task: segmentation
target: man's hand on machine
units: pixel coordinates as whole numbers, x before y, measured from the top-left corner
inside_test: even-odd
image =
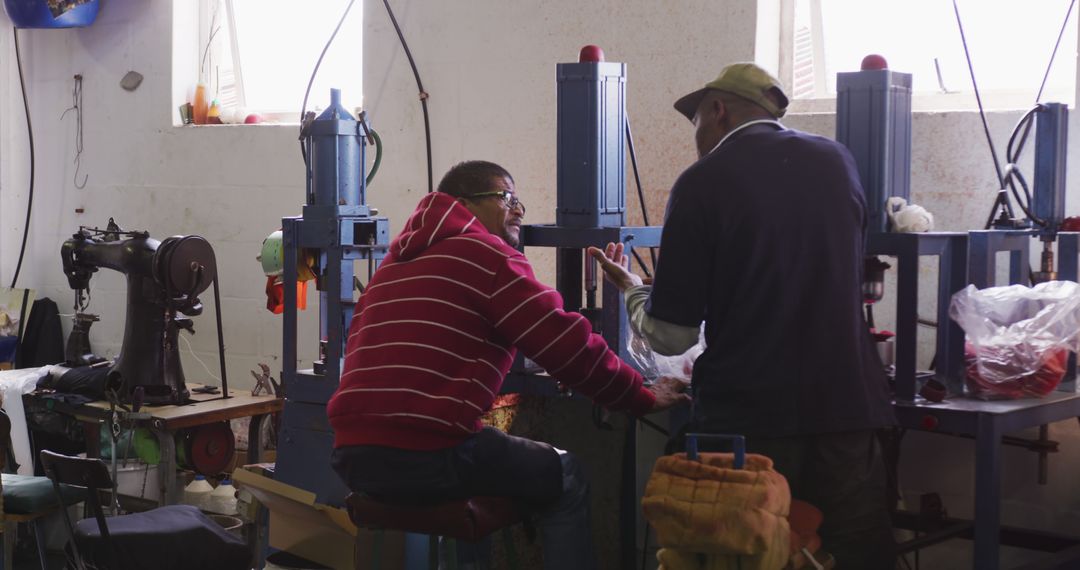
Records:
[[[664,376],[659,378],[655,383],[647,387],[654,395],[656,399],[654,406],[650,413],[663,411],[683,402],[691,402],[691,397],[685,391],[688,386],[685,382],[673,377],[668,377]]]
[[[621,292],[631,287],[644,284],[641,277],[629,271],[628,266],[629,258],[624,253],[624,243],[608,243],[603,251],[595,247],[588,247],[588,253],[598,261],[607,279],[613,283]]]

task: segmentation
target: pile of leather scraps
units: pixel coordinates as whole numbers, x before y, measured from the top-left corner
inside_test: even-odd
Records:
[[[646,488],[643,504],[645,516],[656,530],[658,542],[662,547],[657,556],[663,570],[722,570],[726,569],[757,570],[779,570],[787,565],[791,556],[791,530],[787,519],[791,503],[790,489],[785,478],[774,470],[770,458],[747,453],[744,468],[735,470],[733,453],[700,453],[698,461],[688,460],[685,454],[665,456],[658,460]]]

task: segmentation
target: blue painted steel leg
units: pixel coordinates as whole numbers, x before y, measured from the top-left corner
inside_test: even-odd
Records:
[[[964,343],[964,333],[957,323],[949,317],[949,306],[952,295],[967,285],[967,270],[966,263],[968,248],[966,236],[957,235],[949,238],[948,244],[939,256],[939,275],[937,318],[937,360],[936,377],[946,386],[948,395],[964,394],[964,361],[963,357]]]
[[[1080,278],[1078,267],[1080,263],[1080,233],[1072,232],[1061,232],[1057,234],[1058,241],[1058,280],[1064,280],[1078,282]],[[1059,391],[1076,392],[1077,355],[1074,353],[1069,355],[1069,360],[1066,370],[1066,374],[1059,388]]]
[[[999,567],[1000,504],[1001,470],[1001,446],[1002,430],[993,413],[980,413],[978,419],[976,438],[975,485],[974,552],[974,568],[978,570],[993,570]]]
[[[895,362],[896,396],[899,401],[913,401],[918,390],[917,380],[917,334],[919,258],[918,241],[905,239],[903,244],[898,250],[897,286],[896,357]]]

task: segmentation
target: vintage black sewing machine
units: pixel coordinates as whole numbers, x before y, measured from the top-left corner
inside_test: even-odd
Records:
[[[124,336],[120,352],[108,373],[106,388],[114,391],[122,402],[140,401],[147,404],[178,404],[186,402],[190,394],[186,387],[177,344],[180,328],[195,333],[190,317],[202,314],[203,305],[197,296],[213,284],[217,295],[216,262],[214,252],[208,241],[198,235],[174,236],[161,241],[150,239],[148,231],[123,231],[111,220],[105,230],[83,227],[62,245],[61,252],[64,272],[75,295],[76,315],[83,314],[89,301],[89,284],[91,276],[100,268],[112,269],[127,275],[127,306]],[[219,349],[221,344],[220,308],[217,310]],[[222,380],[225,387],[224,367],[222,362]]]

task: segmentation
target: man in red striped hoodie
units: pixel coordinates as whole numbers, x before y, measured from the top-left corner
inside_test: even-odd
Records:
[[[661,410],[688,399],[677,380],[664,378],[647,388],[639,374],[615,355],[582,315],[564,311],[559,293],[537,280],[527,259],[517,248],[525,206],[516,196],[512,177],[504,168],[489,162],[475,161],[458,164],[445,175],[437,190],[422,199],[359,300],[352,320],[340,386],[327,407],[336,438],[332,465],[351,489],[389,500],[435,502],[481,495],[515,497],[535,516],[543,537],[545,569],[594,568],[588,516],[588,487],[574,456],[543,443],[515,437],[481,425],[480,416],[490,409],[518,349],[561,382],[610,410],[625,410],[635,415]]]

